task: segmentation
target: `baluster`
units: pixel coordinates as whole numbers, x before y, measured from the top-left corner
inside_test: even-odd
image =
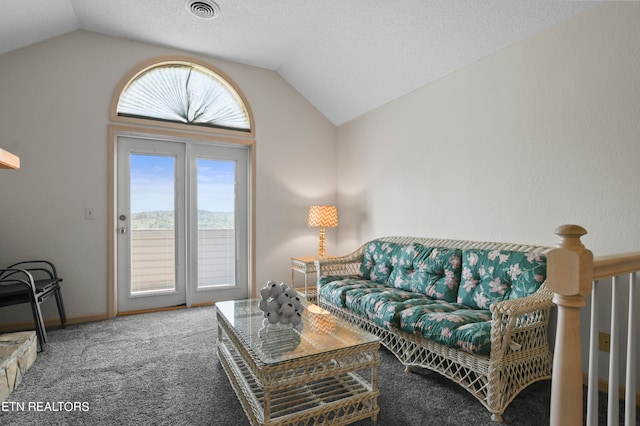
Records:
[[[603,284],[598,281],[594,281],[593,284],[591,298],[591,312],[590,333],[589,356],[588,379],[587,413],[586,424],[589,426],[598,426],[598,379],[599,375],[598,371],[599,345],[599,313],[600,291]]]
[[[613,276],[611,286],[611,305],[610,336],[608,397],[608,425],[614,425],[618,424],[619,412],[619,355],[620,343],[619,330],[621,326],[618,313],[618,304],[620,299],[619,294],[621,285],[618,276]]]
[[[636,360],[637,337],[638,333],[637,328],[637,312],[638,306],[635,302],[635,281],[636,273],[630,273],[629,282],[628,326],[626,368],[625,411],[625,426],[631,426],[636,424],[636,411],[635,407],[636,393]]]

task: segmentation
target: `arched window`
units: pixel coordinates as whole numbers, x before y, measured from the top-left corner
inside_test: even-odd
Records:
[[[156,63],[143,69],[130,79],[122,91],[117,104],[116,114],[120,117],[141,118],[193,125],[251,132],[251,122],[250,115],[241,95],[223,76],[201,65],[186,61],[173,60]]]

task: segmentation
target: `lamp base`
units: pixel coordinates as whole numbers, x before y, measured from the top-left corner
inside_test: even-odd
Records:
[[[326,254],[326,246],[325,235],[325,231],[324,227],[320,227],[319,234],[319,245],[318,254],[319,258],[324,258]]]

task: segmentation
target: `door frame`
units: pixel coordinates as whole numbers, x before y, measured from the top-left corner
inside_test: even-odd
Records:
[[[107,318],[113,318],[118,315],[117,298],[117,279],[118,275],[117,264],[117,171],[117,136],[123,136],[189,139],[215,143],[227,143],[231,145],[242,145],[247,147],[249,151],[248,166],[249,173],[248,240],[248,292],[251,298],[256,296],[255,270],[255,186],[255,166],[256,160],[255,141],[250,134],[248,138],[232,137],[210,133],[189,132],[169,129],[157,129],[135,126],[108,124],[108,171],[109,175],[108,182],[108,223],[107,230],[108,234],[107,297]]]

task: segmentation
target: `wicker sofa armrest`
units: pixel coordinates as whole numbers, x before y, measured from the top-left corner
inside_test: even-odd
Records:
[[[550,309],[554,305],[552,301],[553,295],[547,288],[545,283],[534,294],[522,298],[497,302],[490,306],[492,314],[492,323],[491,332],[492,346],[491,351],[492,357],[513,352],[517,352],[524,349],[530,349],[546,345],[546,330],[548,326]]]
[[[553,293],[550,292],[545,283],[534,293],[526,297],[498,302],[491,305],[490,309],[494,317],[497,314],[519,315],[533,312],[539,309],[544,309],[554,306],[553,300]]]
[[[357,275],[358,273],[364,257],[365,244],[353,252],[346,255],[315,260],[315,265],[318,279],[323,276],[334,275],[340,276],[341,275]]]

